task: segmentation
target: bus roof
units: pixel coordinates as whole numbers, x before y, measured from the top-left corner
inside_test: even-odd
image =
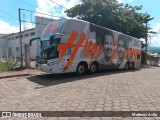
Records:
[[[71,18],[67,18],[69,19],[65,18],[67,19],[66,22],[70,21],[71,20],[79,21],[80,22],[92,24],[98,27],[111,31],[115,33],[122,34],[126,35],[126,36],[134,38],[139,40],[141,40],[137,38],[123,33],[121,32],[116,31],[102,26],[89,22],[83,20]]]

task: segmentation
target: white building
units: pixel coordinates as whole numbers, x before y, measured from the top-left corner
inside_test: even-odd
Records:
[[[20,49],[20,33],[18,32],[19,33],[15,33],[4,35],[5,34],[0,34],[0,55],[1,59],[3,57],[10,57],[19,58],[21,54],[19,53],[21,52]],[[30,39],[37,37],[40,37],[43,31],[48,23],[54,21],[54,19],[47,18],[35,16],[35,28],[30,29],[23,31],[22,32],[22,49],[23,47],[22,51],[24,55],[24,49],[26,44],[29,44]],[[30,57],[31,59],[35,59],[37,52],[38,42],[40,41],[35,41],[32,44],[31,48],[30,46]]]
[[[14,33],[6,35],[0,37],[0,53],[1,57],[16,57],[14,58],[20,57],[20,36],[19,31],[18,33]],[[22,49],[23,47],[22,51],[24,55],[24,46],[27,44],[29,44],[30,39],[34,38],[35,36],[36,38],[35,29],[36,28],[31,28],[33,29],[29,29],[24,31],[22,31],[21,39],[22,37]],[[30,49],[30,57],[31,59],[35,59],[37,52],[38,41],[34,41]]]

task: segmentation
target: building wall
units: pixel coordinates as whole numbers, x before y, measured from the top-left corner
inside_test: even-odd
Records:
[[[6,57],[8,53],[9,58],[10,57],[20,57],[20,37],[19,33],[14,33],[12,34],[6,35],[2,37],[0,35],[0,58],[2,54],[4,58],[5,57]],[[35,23],[35,28],[23,31],[22,33],[22,37],[23,45],[22,43],[23,47],[22,45],[23,51],[22,49],[24,55],[24,48],[25,44],[29,44],[30,39],[34,38],[35,37],[40,37],[47,24],[52,21],[55,21],[52,19],[41,17],[37,17],[36,15],[35,19],[36,25]],[[30,48],[30,57],[31,59],[35,59],[35,58],[37,54],[37,49],[39,41],[35,41],[37,40],[33,41],[32,46]]]
[[[53,19],[47,18],[36,16],[35,17],[35,23],[36,21],[35,28],[36,36],[39,37],[40,37],[44,30],[47,25],[51,22],[56,21]]]
[[[20,37],[19,33],[15,33],[13,34],[12,34],[5,36],[2,38],[0,38],[1,45],[0,47],[1,49],[4,45],[6,48],[7,50],[8,48],[8,53],[9,57],[20,57]],[[22,32],[22,51],[23,55],[25,51],[24,50],[24,46],[27,44],[29,44],[30,39],[34,38],[35,37],[36,37],[35,33],[35,29],[33,28],[34,29],[27,30]],[[31,59],[35,59],[37,53],[38,41],[34,41],[31,47],[30,48],[30,57]],[[4,51],[5,56],[7,56],[5,52]]]
[[[0,37],[0,57],[6,57],[7,56],[6,51],[7,53],[7,49],[6,49],[8,46],[8,40],[4,38]]]

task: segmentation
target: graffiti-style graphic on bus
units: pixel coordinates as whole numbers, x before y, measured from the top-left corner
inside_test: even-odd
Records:
[[[74,48],[73,52],[72,52],[68,62],[66,64],[64,68],[64,72],[70,67],[74,59],[79,48],[82,47],[84,48],[84,52],[87,58],[88,54],[92,55],[91,56],[91,58],[89,62],[89,68],[91,64],[96,54],[97,54],[98,57],[101,53],[102,47],[97,45],[96,41],[93,45],[92,41],[86,40],[86,42],[85,39],[86,39],[86,37],[85,33],[82,33],[82,34],[79,39],[77,44],[73,44],[73,43],[77,37],[78,35],[76,31],[74,29],[70,36],[66,44],[59,44],[57,49],[58,51],[62,51],[62,54],[60,56],[60,60],[62,60],[62,59],[65,55],[65,54],[69,48]],[[85,43],[85,44],[83,47],[82,45],[85,40]]]
[[[97,70],[112,69],[132,69],[140,67],[141,57],[141,41],[133,37],[111,30],[91,23],[85,21],[72,19],[59,19],[61,20],[56,20],[48,24],[42,35],[40,39],[40,45],[39,45],[36,63],[37,68],[43,71],[51,73],[61,73],[76,72],[80,75],[85,74],[87,70],[94,74]]]

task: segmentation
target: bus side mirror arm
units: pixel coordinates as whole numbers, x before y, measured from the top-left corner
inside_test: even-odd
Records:
[[[35,37],[37,38],[32,38],[29,43],[30,46],[32,46],[32,42],[35,40],[40,39],[40,37]]]
[[[54,40],[55,36],[56,35],[52,35],[49,40],[50,44],[51,46]]]

